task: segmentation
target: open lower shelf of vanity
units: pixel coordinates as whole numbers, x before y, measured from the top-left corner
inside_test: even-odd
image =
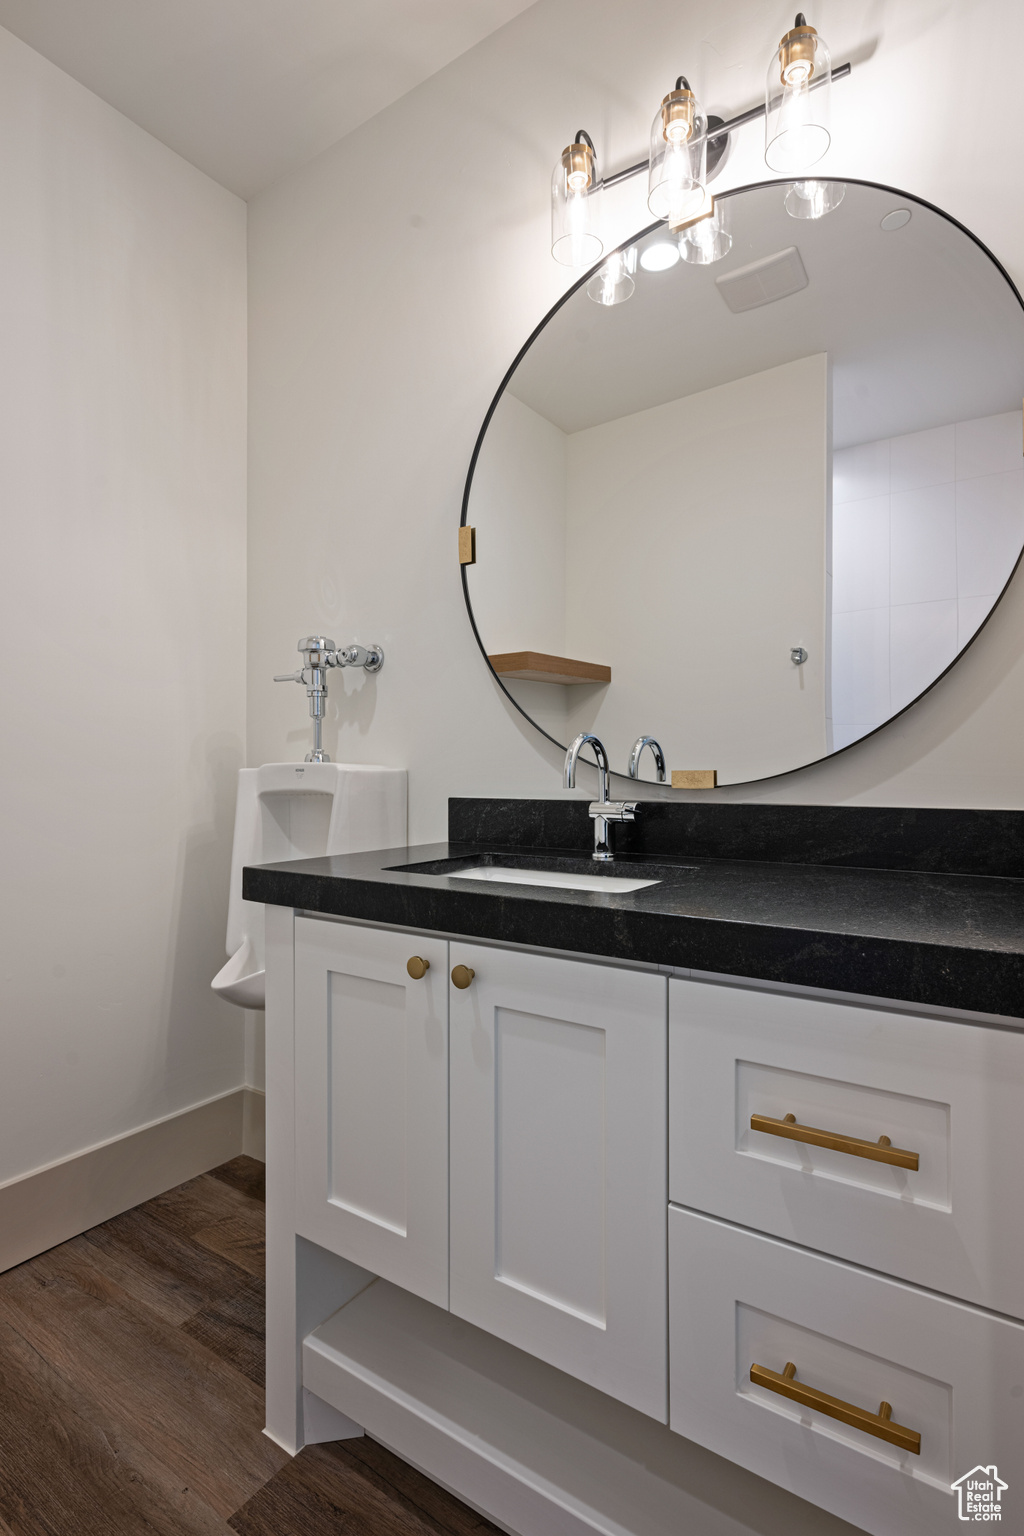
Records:
[[[545,682],[558,684],[611,683],[611,667],[530,651],[521,651],[489,655],[488,659],[494,670],[500,676],[512,679]]]

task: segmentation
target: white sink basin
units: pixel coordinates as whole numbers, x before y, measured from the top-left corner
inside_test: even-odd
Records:
[[[486,865],[473,868],[449,872],[449,878],[549,887],[607,894],[624,894],[658,884],[658,880],[613,876],[581,874]]]

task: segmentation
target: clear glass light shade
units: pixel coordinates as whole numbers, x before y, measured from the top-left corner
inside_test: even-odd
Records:
[[[713,200],[710,214],[696,220],[681,231],[679,238],[680,255],[685,262],[698,265],[709,265],[723,258],[732,249],[732,236],[728,227],[728,203]]]
[[[603,251],[603,243],[597,232],[596,201],[594,194],[600,186],[594,150],[587,143],[574,143],[566,148],[555,167],[552,180],[552,255],[556,261],[571,267],[589,266],[599,259]]]
[[[766,86],[766,163],[773,170],[784,173],[800,172],[817,163],[828,150],[830,143],[831,60],[828,49],[812,27],[802,23],[787,33],[769,64]]]
[[[842,201],[845,194],[845,185],[840,182],[816,181],[798,181],[793,184],[786,193],[784,202],[787,213],[795,219],[812,220],[819,219],[837,207]]]
[[[624,302],[631,297],[635,289],[634,275],[637,267],[637,247],[631,246],[625,251],[614,253],[587,285],[587,294],[593,301],[606,306],[613,306]]]
[[[654,118],[651,133],[649,168],[649,209],[656,218],[667,220],[672,226],[683,223],[701,209],[705,193],[707,140],[707,118],[689,89],[677,89],[665,97]]]

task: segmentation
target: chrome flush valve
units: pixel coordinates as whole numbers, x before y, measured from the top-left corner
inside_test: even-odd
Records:
[[[322,749],[322,725],[328,691],[327,672],[332,667],[358,666],[370,673],[380,672],[384,662],[384,653],[380,646],[365,648],[355,643],[340,651],[333,640],[320,635],[301,638],[297,647],[303,657],[304,665],[301,670],[292,673],[274,675],[274,682],[293,681],[305,685],[309,704],[309,711],[314,723],[314,749],[304,757],[306,762],[329,762],[329,755]]]

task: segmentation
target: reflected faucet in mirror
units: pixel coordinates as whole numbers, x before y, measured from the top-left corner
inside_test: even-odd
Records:
[[[609,861],[615,858],[611,845],[611,823],[633,821],[639,808],[637,802],[613,801],[608,799],[609,776],[609,763],[605,746],[595,734],[585,732],[578,735],[567,750],[564,768],[564,788],[575,789],[576,764],[581,750],[587,744],[592,746],[599,774],[599,800],[589,803],[588,812],[594,823],[594,841],[593,860]]]
[[[641,736],[635,742],[630,755],[628,771],[630,779],[638,779],[640,758],[645,747],[650,747],[655,760],[657,782],[662,783],[666,782],[666,765],[663,751],[657,740],[651,736]]]

